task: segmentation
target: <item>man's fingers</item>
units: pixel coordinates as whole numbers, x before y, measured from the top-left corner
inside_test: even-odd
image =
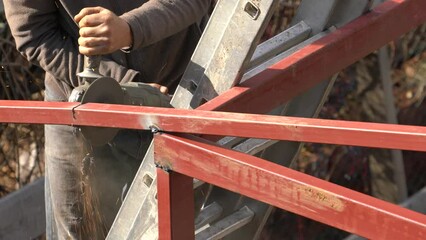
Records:
[[[156,88],[160,90],[160,92],[166,95],[167,93],[168,95],[168,88],[165,86],[160,85],[156,83],[148,83],[148,85],[149,85]]]
[[[78,44],[81,46],[91,48],[89,47],[105,46],[109,44],[109,39],[105,37],[80,37],[78,40]]]
[[[88,27],[94,27],[100,25],[105,22],[104,21],[103,18],[99,17],[99,15],[95,15],[94,14],[90,15],[87,15],[85,16],[78,22],[79,28]]]
[[[91,8],[84,8],[75,18],[80,28],[79,33],[81,39],[79,39],[79,44],[81,47],[80,52],[90,55],[97,54],[107,54],[115,51],[132,44],[132,39],[130,27],[125,21],[107,9],[99,7],[95,7]]]
[[[87,56],[98,55],[109,53],[107,46],[103,45],[100,46],[90,47],[79,46],[79,52],[82,54]]]
[[[168,94],[168,88],[164,86],[161,86],[160,88],[160,92],[164,94]]]
[[[88,8],[83,8],[74,18],[75,22],[78,23],[79,23],[84,16],[93,14],[101,12],[104,8],[100,7],[86,7]]]
[[[88,27],[80,28],[79,33],[80,37],[100,37],[108,35],[108,28],[104,26],[105,27],[100,26],[98,27]]]

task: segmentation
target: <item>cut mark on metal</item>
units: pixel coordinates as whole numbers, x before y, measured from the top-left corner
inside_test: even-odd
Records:
[[[84,104],[80,103],[79,104],[73,107],[71,111],[72,113],[72,117],[75,121],[77,119],[76,116],[76,114],[75,109],[81,106],[82,105]]]
[[[249,14],[250,17],[254,20],[255,20],[259,17],[260,13],[260,11],[259,7],[252,3],[253,2],[249,2],[251,1],[247,2],[244,8],[244,11]]]

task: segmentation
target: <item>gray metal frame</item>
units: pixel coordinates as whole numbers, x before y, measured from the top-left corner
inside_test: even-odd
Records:
[[[261,1],[255,10],[258,14],[250,14],[246,6],[254,6],[259,1],[236,1],[223,0],[218,2],[204,33],[171,103],[175,108],[195,108],[204,102],[210,100],[239,82],[240,79],[244,80],[256,74],[277,61],[287,56],[301,47],[312,42],[327,33],[325,28],[342,25],[362,14],[371,5],[371,1],[345,0],[346,4],[358,3],[355,11],[336,0],[317,1],[307,0],[302,1],[291,27],[282,34],[255,48],[254,44],[262,33],[278,1]],[[152,147],[150,147],[109,234],[107,239],[155,239],[158,235],[157,225],[156,184]],[[271,207],[237,194],[211,186],[205,206],[218,205],[216,212],[209,213],[215,217],[209,218],[210,226],[202,232],[209,232],[211,238],[240,239],[257,239],[271,211]],[[288,166],[296,156],[302,145],[298,143],[250,139],[225,138],[218,142],[241,151],[259,155],[263,158]],[[270,114],[306,117],[315,117],[326,98],[335,78],[332,78],[271,112]],[[223,225],[223,221],[238,220],[237,213],[246,206],[256,214],[251,220],[228,230],[225,237],[221,231],[213,231]],[[146,185],[143,180],[147,176],[153,180],[151,185]],[[202,208],[201,217],[205,214]],[[199,206],[203,203],[198,199]]]

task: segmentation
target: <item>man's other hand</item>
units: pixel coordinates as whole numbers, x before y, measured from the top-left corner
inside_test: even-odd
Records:
[[[98,55],[111,53],[115,51],[132,45],[132,35],[131,30],[127,22],[122,19],[109,10],[101,7],[89,7],[81,10],[74,18],[80,29],[79,32],[80,36],[78,40],[80,53],[86,55]]]
[[[146,83],[149,85],[155,88],[159,89],[162,94],[167,95],[168,93],[168,88],[165,86],[160,85],[156,83]]]

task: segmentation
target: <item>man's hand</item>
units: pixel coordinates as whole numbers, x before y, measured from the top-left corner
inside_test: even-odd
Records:
[[[132,45],[132,35],[131,30],[127,22],[122,19],[109,10],[101,7],[89,7],[81,10],[80,13],[75,16],[74,19],[78,24],[80,29],[79,32],[80,36],[78,40],[80,53],[86,55],[98,55],[111,53],[115,51]]]
[[[160,92],[164,94],[165,95],[169,94],[168,93],[168,88],[165,86],[160,85],[156,83],[146,83],[149,85],[160,90]]]

